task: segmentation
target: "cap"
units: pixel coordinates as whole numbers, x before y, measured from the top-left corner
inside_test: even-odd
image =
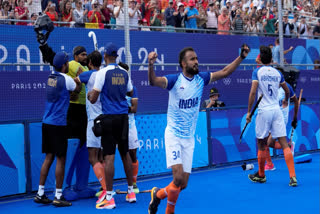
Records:
[[[56,7],[56,4],[55,3],[51,3],[50,6],[51,7]]]
[[[99,4],[99,1],[97,0],[92,0],[91,5],[98,4]]]
[[[263,7],[259,6],[258,5],[257,10],[261,10],[262,8]]]
[[[189,6],[192,7],[196,6],[195,5],[195,2],[192,0],[189,1]]]
[[[113,43],[109,42],[111,43],[108,43],[105,47],[104,53],[108,55],[109,56],[117,57],[118,56],[117,51],[118,51],[118,47]]]
[[[220,3],[218,1],[214,4],[219,5],[220,5]]]
[[[169,0],[169,3],[173,3],[173,0]]]
[[[229,0],[227,0],[226,3],[231,3],[231,1]]]
[[[178,8],[181,6],[184,6],[184,4],[180,2],[177,4]]]
[[[64,64],[69,61],[69,56],[66,52],[62,51],[57,53],[56,54],[54,57],[53,62],[53,66],[58,69],[61,69]]]
[[[217,89],[216,88],[212,88],[210,91],[209,97],[210,95],[210,97],[214,95],[218,95],[219,97],[219,93]]]
[[[143,18],[142,21],[143,23],[147,23],[147,19],[145,18]]]

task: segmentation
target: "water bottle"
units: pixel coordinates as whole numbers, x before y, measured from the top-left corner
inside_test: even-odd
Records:
[[[241,166],[244,171],[248,170],[252,170],[254,168],[254,164],[247,164],[245,161],[245,163],[241,165]]]

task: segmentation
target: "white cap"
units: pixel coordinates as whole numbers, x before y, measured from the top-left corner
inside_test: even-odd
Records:
[[[180,2],[177,4],[178,8],[181,6],[184,6],[184,4]]]
[[[92,0],[91,5],[95,4],[99,4],[99,1],[97,0]]]
[[[262,10],[262,8],[263,7],[259,6],[258,5],[257,10]]]
[[[227,0],[226,3],[231,3],[231,0]]]

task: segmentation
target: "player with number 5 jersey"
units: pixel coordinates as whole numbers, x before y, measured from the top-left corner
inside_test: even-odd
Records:
[[[258,113],[256,119],[256,125],[255,129],[258,142],[258,159],[259,171],[254,174],[249,174],[249,179],[254,182],[264,183],[266,182],[265,169],[265,163],[267,155],[266,147],[268,138],[270,134],[274,138],[278,138],[280,144],[283,150],[284,155],[289,171],[290,179],[289,186],[297,186],[297,181],[295,173],[294,163],[292,154],[288,146],[286,136],[286,128],[281,110],[279,105],[278,96],[279,85],[285,90],[285,98],[282,102],[285,109],[288,105],[288,101],[290,93],[283,76],[278,70],[270,66],[272,59],[271,48],[264,46],[260,46],[260,55],[263,66],[253,71],[252,78],[252,84],[249,96],[248,106],[247,123],[251,122],[250,111],[253,105],[256,95],[257,90],[259,97],[263,93],[263,97],[258,108]]]
[[[241,49],[241,55],[230,64],[221,70],[216,72],[199,72],[198,67],[198,60],[197,55],[193,48],[189,47],[183,49],[179,55],[179,63],[182,69],[182,73],[168,75],[161,77],[156,76],[153,66],[157,58],[156,52],[151,52],[148,57],[149,62],[148,73],[148,77],[151,85],[160,87],[169,91],[169,100],[167,118],[167,126],[165,132],[165,143],[167,167],[172,168],[173,180],[167,187],[161,189],[154,187],[151,192],[151,201],[148,210],[149,214],[153,214],[157,212],[158,206],[161,200],[167,198],[167,203],[166,214],[170,214],[174,213],[176,203],[181,190],[186,188],[191,171],[194,147],[194,137],[198,116],[202,94],[204,86],[214,81],[224,78],[234,72],[237,67],[248,54],[250,50],[247,45],[243,45]]]

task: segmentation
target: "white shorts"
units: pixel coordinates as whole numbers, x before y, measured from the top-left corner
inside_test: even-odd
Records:
[[[90,148],[88,147],[95,148],[101,148],[101,137],[96,137],[93,132],[92,129],[94,120],[88,120],[87,129],[87,147]]]
[[[256,125],[255,129],[256,133],[256,137],[259,139],[263,139],[267,137],[268,136],[270,132],[271,134],[273,139],[280,137],[286,136],[286,124],[285,126],[283,115],[281,110],[279,109],[273,109],[271,110],[267,110],[259,111],[256,118]]]
[[[139,146],[137,131],[136,126],[134,125],[130,127],[129,130],[128,140],[129,142],[129,150],[133,149],[137,149]]]
[[[166,156],[167,168],[171,168],[174,165],[178,164],[182,164],[184,172],[189,173],[191,173],[193,157],[193,155],[195,143],[194,137],[188,138],[181,138],[176,136],[166,128],[165,133],[165,142]]]

